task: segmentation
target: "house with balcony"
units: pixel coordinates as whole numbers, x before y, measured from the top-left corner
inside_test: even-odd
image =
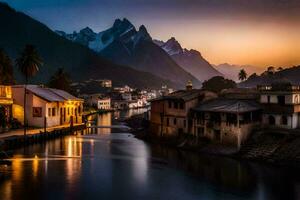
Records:
[[[5,131],[5,129],[9,128],[9,122],[11,121],[12,117],[12,104],[13,106],[12,91],[11,86],[0,85],[0,132]]]
[[[191,133],[192,125],[192,120],[189,118],[191,109],[195,107],[200,103],[217,97],[215,93],[203,90],[193,89],[191,83],[188,83],[186,90],[180,90],[158,98],[154,99],[150,101],[151,105],[150,118],[150,132],[159,136],[175,136],[186,133],[186,134]]]
[[[295,86],[288,84],[272,84],[274,85],[257,86],[260,93],[260,103],[263,107],[262,122],[263,127],[268,128],[274,128],[295,129],[300,128],[300,86]]]
[[[203,103],[196,107],[192,109],[192,117],[193,123],[192,134],[197,138],[207,138],[213,141],[228,145],[235,146],[240,149],[241,144],[247,140],[254,127],[259,126],[261,119],[261,107],[256,101],[247,99],[248,100],[241,99],[217,98]]]

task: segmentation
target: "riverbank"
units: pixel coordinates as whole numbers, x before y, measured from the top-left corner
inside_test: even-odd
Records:
[[[197,139],[191,136],[187,135],[172,137],[159,137],[151,135],[148,131],[148,125],[147,121],[142,119],[142,115],[138,115],[124,121],[132,128],[134,136],[151,144],[157,144],[181,150],[204,154],[211,154],[219,156],[225,156],[240,160],[249,160],[284,166],[291,166],[300,167],[300,136],[293,134],[265,133],[261,132],[253,133],[251,137],[239,150],[233,147],[221,145],[223,144],[214,143],[206,139]]]
[[[23,134],[23,129],[16,130],[12,131],[2,134],[0,134],[0,151],[4,151],[14,149],[23,146],[35,143],[46,141],[50,139],[53,139],[61,136],[68,135],[72,134],[77,131],[81,131],[85,129],[85,124],[74,124],[73,126],[67,125],[58,126],[54,127],[47,128],[45,133],[45,129],[33,129],[27,130],[27,134],[25,138]]]

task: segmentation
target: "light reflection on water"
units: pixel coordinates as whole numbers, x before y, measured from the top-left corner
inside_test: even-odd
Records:
[[[297,170],[277,168],[248,162],[241,162],[226,158],[198,155],[188,152],[178,151],[159,146],[150,146],[132,136],[128,133],[109,133],[78,136],[71,136],[50,141],[44,144],[33,145],[15,151],[11,166],[0,166],[0,173],[5,175],[0,180],[0,199],[52,199],[140,199],[217,199],[299,199],[299,175]]]

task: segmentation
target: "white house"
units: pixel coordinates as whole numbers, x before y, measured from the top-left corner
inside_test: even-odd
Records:
[[[103,110],[107,110],[111,109],[111,99],[109,98],[102,98],[98,99],[98,109]]]
[[[48,88],[43,87],[35,85],[28,85],[26,90],[27,94],[26,103],[26,117],[28,126],[39,127],[44,127],[45,123],[47,127],[56,126],[71,123],[71,119],[75,123],[82,123],[83,100],[76,97],[64,91],[56,89]],[[23,85],[17,85],[12,87],[14,104],[15,104],[17,108],[22,108],[22,111],[13,109],[13,116],[19,116],[18,120],[23,123],[24,111],[24,92],[25,90]],[[23,112],[23,116],[19,114],[15,112]]]
[[[277,88],[273,86],[259,86],[258,88],[260,92],[260,102],[263,106],[264,110],[262,117],[262,125],[269,127],[277,127],[282,128],[293,129],[300,128],[300,86],[286,86],[283,88]]]

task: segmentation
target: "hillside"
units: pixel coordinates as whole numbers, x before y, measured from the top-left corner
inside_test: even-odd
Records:
[[[44,62],[44,64],[40,71],[34,79],[33,82],[38,83],[44,83],[48,81],[50,76],[60,67],[64,67],[74,81],[80,81],[92,78],[95,79],[99,79],[103,78],[112,79],[115,85],[120,85],[127,84],[133,87],[144,87],[159,88],[163,83],[173,87],[178,87],[179,85],[153,75],[149,73],[142,72],[131,68],[115,64],[99,56],[95,52],[84,46],[70,41],[58,35],[43,24],[20,12],[18,12],[3,3],[0,3],[0,23],[1,27],[0,36],[0,48],[3,48],[14,60],[26,44],[32,44],[36,46]],[[22,78],[17,69],[14,69],[18,84],[22,82]]]
[[[239,84],[239,87],[256,87],[256,85],[269,84],[273,84],[271,83],[282,81],[286,81],[291,82],[291,83],[296,85],[300,85],[300,66],[293,66],[295,67],[286,68],[282,70],[278,71],[270,72],[266,71],[260,75],[254,75],[250,76],[247,80]]]

